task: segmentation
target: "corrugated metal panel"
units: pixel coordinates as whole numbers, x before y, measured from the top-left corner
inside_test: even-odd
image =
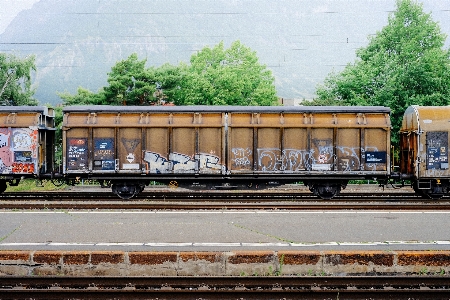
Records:
[[[79,164],[76,160],[67,161],[68,170],[95,171],[105,171],[112,170],[112,159],[115,163],[115,171],[126,173],[165,174],[262,174],[278,173],[317,174],[321,172],[388,172],[389,154],[389,134],[390,130],[389,109],[369,107],[305,107],[299,108],[269,107],[187,107],[71,107],[65,109],[64,128],[67,132],[68,142],[74,143],[76,139],[85,139],[88,146],[96,147],[94,151],[96,155],[85,153],[88,162]]]
[[[390,122],[389,115],[383,112],[377,113],[372,112],[368,113],[307,113],[297,114],[291,113],[265,114],[264,113],[230,113],[229,121],[230,142],[229,155],[230,159],[228,169],[233,173],[285,173],[326,172],[332,171],[337,172],[388,172]]]

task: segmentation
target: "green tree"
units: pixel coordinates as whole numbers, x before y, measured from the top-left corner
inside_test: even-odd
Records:
[[[265,65],[260,65],[256,53],[243,45],[239,41],[235,41],[230,48],[225,49],[223,42],[220,43],[213,48],[206,47],[198,53],[193,55],[190,60],[191,66],[180,65],[180,71],[183,75],[179,90],[177,94],[176,104],[212,105],[274,105],[276,102],[276,92],[274,84],[274,78],[270,70],[266,69]]]
[[[23,105],[37,105],[37,100],[33,98],[34,91],[31,87],[31,75],[32,71],[36,71],[35,60],[35,56],[29,56],[23,59],[21,59],[13,55],[9,55],[4,53],[0,53],[0,105],[12,105],[16,106]]]
[[[67,106],[72,105],[107,105],[109,104],[106,100],[103,90],[100,90],[97,94],[91,91],[80,86],[77,90],[77,94],[73,95],[66,91],[61,93],[56,93],[63,101],[63,105]]]
[[[109,85],[103,89],[106,101],[111,105],[141,105],[148,104],[151,96],[155,90],[148,82],[147,73],[145,68],[146,60],[138,60],[137,54],[133,53],[125,60],[119,61],[116,65],[112,67],[112,71],[108,75],[108,80]]]
[[[145,68],[146,60],[139,60],[136,53],[117,63],[108,74],[108,85],[96,93],[80,87],[74,96],[67,92],[57,94],[62,98],[65,105],[81,104],[90,105],[94,104],[117,105],[144,105],[163,104],[167,102],[172,102],[178,105],[275,105],[277,100],[273,74],[259,63],[255,53],[237,41],[233,43],[229,49],[224,49],[223,42],[212,49],[207,47],[191,57],[191,64],[180,63],[179,67],[167,64],[157,67]]]
[[[338,105],[377,105],[390,106],[392,113],[394,143],[397,139],[397,133],[400,127],[404,110],[410,105],[446,105],[450,103],[450,51],[443,49],[446,36],[440,32],[438,24],[432,20],[431,15],[423,12],[422,5],[412,0],[398,0],[396,11],[390,14],[387,26],[370,39],[368,46],[357,50],[357,59],[354,64],[350,64],[339,74],[334,73],[328,76],[323,85],[318,87],[316,104],[333,101]]]

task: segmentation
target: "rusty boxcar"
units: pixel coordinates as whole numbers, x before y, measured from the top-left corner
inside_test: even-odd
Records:
[[[52,171],[55,151],[54,146],[54,138],[55,134],[54,121],[54,110],[43,106],[0,106],[0,192],[6,191],[7,183],[11,185],[17,185],[21,178],[32,177],[38,178],[41,174],[49,173]]]
[[[111,183],[112,191],[120,197],[129,198],[137,194],[152,180],[176,186],[181,185],[192,188],[207,188],[224,189],[240,187],[255,189],[269,186],[302,181],[313,192],[323,198],[333,197],[352,179],[375,179],[384,180],[390,175],[390,109],[385,107],[310,107],[306,106],[286,107],[187,106],[116,107],[112,106],[73,106],[64,108],[63,135],[63,173],[69,178],[89,178]]]
[[[413,187],[416,193],[433,198],[440,198],[445,194],[450,193],[450,175],[448,155],[450,120],[450,106],[411,106],[405,111],[400,132],[400,172],[403,179],[410,179]]]

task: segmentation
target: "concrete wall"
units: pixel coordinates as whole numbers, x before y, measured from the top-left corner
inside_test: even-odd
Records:
[[[312,276],[337,275],[410,273],[417,274],[448,275],[450,271],[450,251],[300,251],[281,251],[191,252],[138,252],[116,251],[0,251],[0,276],[30,276],[34,275],[43,276],[57,275],[68,276],[221,276],[260,276],[281,275]]]

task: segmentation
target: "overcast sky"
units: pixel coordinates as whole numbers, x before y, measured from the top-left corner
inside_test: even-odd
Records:
[[[40,0],[0,0],[0,34],[3,33],[6,28],[9,24],[15,17],[22,10],[31,8],[33,4]]]
[[[0,0],[0,34],[3,33],[6,28],[19,12],[23,10],[30,9],[34,3],[39,2],[39,0]],[[434,20],[440,22],[441,30],[450,36],[450,0],[423,0],[419,3],[423,3],[425,12],[427,13],[431,12]],[[350,2],[353,0],[311,0],[319,3],[322,2],[325,4],[328,2]],[[389,2],[389,0],[362,0],[360,1],[378,2],[376,1],[385,2]],[[391,0],[394,5],[397,0]],[[77,1],[75,0],[64,0],[67,1]],[[190,1],[188,0],[179,0],[182,1]],[[205,0],[208,1],[215,1],[213,0]]]
[[[230,27],[207,28],[198,34],[186,33],[191,35],[197,50],[205,46],[212,46],[221,41],[215,38],[228,31],[223,29],[232,28],[231,20],[238,17],[242,14],[232,11],[233,3],[261,3],[258,7],[235,5],[237,7],[250,7],[250,13],[243,13],[242,18],[259,20],[262,14],[268,14],[268,19],[281,18],[293,25],[279,33],[279,43],[264,45],[265,35],[273,34],[271,25],[258,28],[237,28],[236,35],[245,45],[258,52],[261,63],[268,66],[273,72],[280,95],[289,98],[313,98],[316,85],[322,83],[326,75],[333,71],[338,72],[343,69],[345,65],[354,61],[356,49],[367,46],[369,36],[374,34],[386,25],[388,14],[395,9],[397,0],[225,0],[230,2],[231,10],[221,15],[214,11],[214,18],[219,19],[218,24]],[[447,35],[445,48],[450,48],[450,0],[417,0],[423,4],[424,13],[431,13],[432,20],[439,23],[441,31]],[[0,36],[19,13],[30,8],[41,0],[0,0]],[[171,19],[180,20],[179,24],[189,24],[190,16],[204,6],[210,8],[217,0],[161,0],[157,3],[170,3],[167,8],[161,7],[157,13],[174,6],[190,7],[196,5],[190,14],[179,13]],[[178,34],[166,31],[177,27],[155,29],[160,36],[169,35],[171,48],[166,53],[164,49],[162,62],[167,62],[177,65],[180,60],[189,61],[189,56],[181,46],[182,52],[177,52]],[[58,63],[72,67],[70,54],[72,49],[68,48],[60,53],[39,52],[37,58],[40,77],[55,70],[49,70],[56,60],[49,63],[43,59],[49,57],[59,57]],[[115,3],[127,4],[131,11],[136,7],[142,7],[135,3],[155,3],[155,0],[89,0],[90,2],[81,2],[77,0],[53,0],[60,3],[71,4],[72,9],[83,11],[82,3],[97,4],[109,3],[109,9],[115,9]],[[33,28],[32,24],[22,28],[23,19],[17,19],[15,25],[29,33],[26,40],[19,36],[11,36],[12,42],[34,43]],[[78,79],[76,86],[83,86],[95,91],[99,88],[98,84],[89,86],[94,81],[85,76],[81,77],[89,82]],[[130,53],[139,51],[140,39],[134,44],[125,39]],[[54,83],[45,85],[39,81],[38,86],[53,87]],[[299,8],[293,11],[283,10],[286,3],[290,9]],[[104,69],[108,71],[113,62],[109,61]],[[73,92],[72,87],[65,83],[64,87]],[[95,58],[100,62],[109,56]],[[123,25],[123,30],[132,30]],[[206,16],[202,16],[204,20],[211,20]],[[183,35],[182,43],[186,43],[186,39]],[[148,47],[153,47],[151,41]],[[69,42],[65,47],[71,47]],[[58,28],[58,24],[51,24]],[[117,12],[120,18],[121,11]],[[51,51],[57,51],[53,47]]]

